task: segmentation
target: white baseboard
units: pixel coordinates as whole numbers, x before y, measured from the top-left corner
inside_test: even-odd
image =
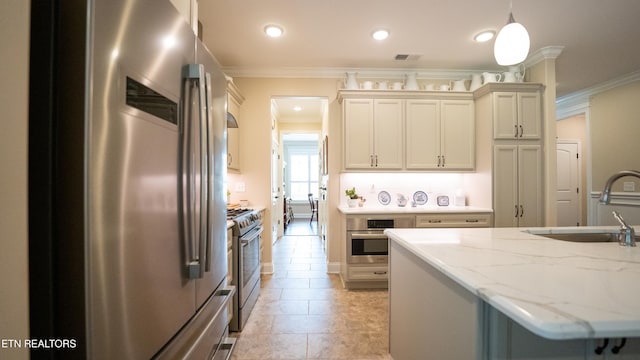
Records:
[[[262,263],[261,266],[261,274],[269,275],[274,273],[274,268],[273,263]]]
[[[327,273],[337,274],[341,272],[341,263],[337,262],[329,262],[327,265]]]

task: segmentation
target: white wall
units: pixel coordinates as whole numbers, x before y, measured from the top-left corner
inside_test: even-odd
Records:
[[[30,2],[23,0],[2,0],[0,4],[0,33],[6,35],[0,37],[0,47],[3,51],[0,60],[0,107],[2,114],[0,121],[0,167],[2,171],[0,177],[0,290],[0,339],[29,339],[28,295],[27,183],[27,143],[28,121],[28,82],[29,48]],[[29,355],[26,349],[8,349],[0,347],[0,359],[28,359]]]

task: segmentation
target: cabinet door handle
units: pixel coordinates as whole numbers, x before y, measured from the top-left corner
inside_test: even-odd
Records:
[[[520,205],[520,216],[522,219],[524,212],[523,205]]]
[[[515,129],[514,137],[517,138],[518,136],[518,125],[514,125],[514,131]]]
[[[379,156],[375,155],[375,167],[378,167],[378,157]]]
[[[519,212],[518,205],[515,205],[515,213],[514,217],[516,217],[517,219]]]
[[[442,159],[442,167],[445,167],[445,157],[443,154]]]
[[[520,129],[520,136],[518,137],[522,138],[523,136],[523,126],[521,125],[519,125]]]
[[[441,156],[437,156],[437,167],[441,167]]]
[[[374,163],[373,156],[375,155],[370,155],[370,167],[374,167]]]

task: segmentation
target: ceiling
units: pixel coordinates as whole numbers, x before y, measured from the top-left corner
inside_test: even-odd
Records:
[[[486,43],[475,43],[472,38],[479,31],[487,29],[499,30],[508,20],[509,0],[217,0],[199,0],[199,16],[203,26],[203,40],[230,76],[251,76],[257,74],[341,74],[346,70],[367,71],[375,69],[415,70],[418,74],[438,70],[463,70],[468,74],[482,70],[504,70],[494,62],[492,40]],[[640,70],[640,1],[634,0],[511,0],[514,18],[528,29],[531,40],[530,55],[549,45],[565,47],[556,62],[557,96],[563,96]],[[273,23],[284,27],[284,36],[277,39],[267,38],[263,32],[264,26]],[[392,33],[386,41],[381,42],[371,39],[370,34],[377,27],[387,28]],[[394,59],[397,54],[416,55],[417,60],[398,61]]]

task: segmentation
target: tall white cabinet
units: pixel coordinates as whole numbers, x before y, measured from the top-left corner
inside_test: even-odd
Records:
[[[345,171],[376,170],[442,171],[475,170],[475,124],[473,95],[469,92],[439,92],[417,91],[398,92],[380,91],[352,91],[344,90],[339,93],[339,100],[343,102],[344,150],[344,161],[343,166]]]
[[[494,227],[532,227],[544,225],[543,190],[543,145],[542,138],[543,130],[541,92],[543,88],[541,84],[491,84],[483,86],[475,92],[477,109],[476,114],[476,121],[491,124],[492,148],[493,157],[492,163]]]

